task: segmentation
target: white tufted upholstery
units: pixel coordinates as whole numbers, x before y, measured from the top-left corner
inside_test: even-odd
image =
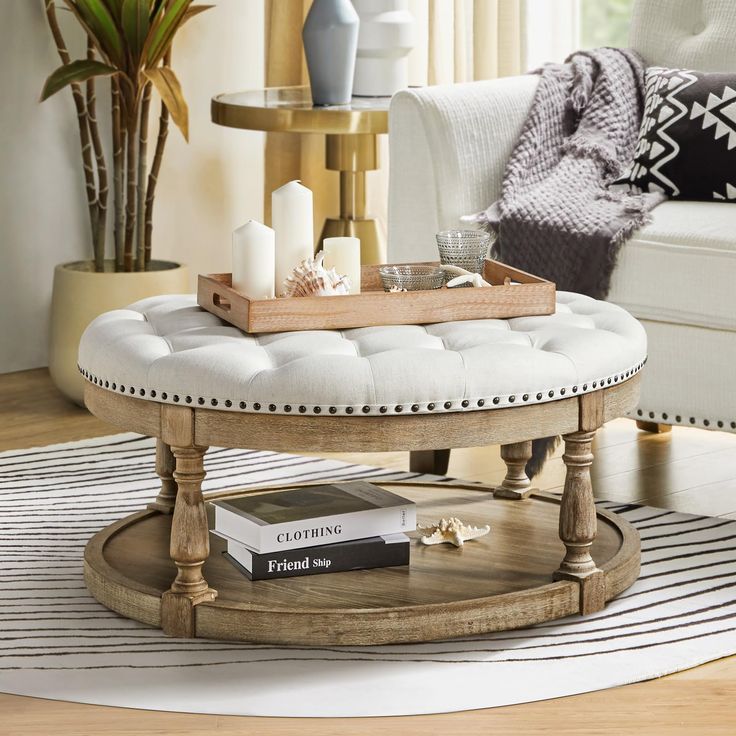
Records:
[[[158,401],[234,411],[287,413],[291,412],[335,414],[466,411],[556,400],[625,380],[640,370],[646,358],[646,336],[638,322],[621,308],[575,294],[559,293],[556,314],[549,316],[385,327],[247,335],[199,308],[193,295],[154,297],[100,316],[85,330],[79,350],[79,368],[88,380],[112,391]]]
[[[736,70],[736,2],[732,0],[637,0],[633,11],[629,44],[642,55],[649,65],[690,68],[701,71],[732,72]]]

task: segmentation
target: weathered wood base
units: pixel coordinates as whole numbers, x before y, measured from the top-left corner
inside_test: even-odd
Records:
[[[410,566],[257,582],[249,581],[223,557],[224,541],[215,538],[202,571],[211,588],[189,596],[168,592],[177,568],[168,554],[172,517],[149,510],[136,513],[95,534],[85,550],[85,580],[96,600],[125,616],[159,627],[174,636],[213,638],[285,645],[362,645],[426,641],[522,627],[577,613],[589,613],[630,586],[639,575],[639,534],[626,521],[605,510],[597,510],[598,533],[591,550],[598,567],[595,575],[554,580],[564,548],[558,536],[560,497],[550,494],[534,494],[524,503],[494,498],[486,486],[408,483],[384,485],[418,503],[419,523],[428,524],[443,516],[457,515],[472,525],[491,524],[491,534],[457,549],[449,545],[430,547],[412,544]],[[220,499],[236,492],[232,491],[216,494]]]
[[[191,638],[196,636],[196,620],[195,607],[201,603],[214,601],[217,595],[216,591],[208,588],[200,593],[190,596],[173,593],[172,591],[167,591],[162,595],[161,604],[161,625],[164,633],[170,636],[184,638]]]
[[[583,576],[570,574],[557,570],[553,576],[555,580],[570,580],[579,584],[579,611],[582,616],[599,611],[603,609],[609,597],[606,594],[606,579],[604,574],[601,570],[597,569],[596,570]]]
[[[532,487],[531,481],[526,473],[526,465],[532,455],[532,441],[520,442],[501,446],[501,456],[507,467],[507,472],[502,484],[494,488],[494,496],[501,498],[524,500],[539,489]]]

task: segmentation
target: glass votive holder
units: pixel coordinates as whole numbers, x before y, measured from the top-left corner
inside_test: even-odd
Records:
[[[448,230],[436,233],[436,238],[441,264],[457,266],[473,273],[483,274],[484,262],[488,254],[491,238],[490,233],[480,230]]]
[[[417,264],[408,264],[404,265],[387,265],[379,268],[379,274],[384,291],[397,290],[404,290],[408,291],[437,289],[443,286],[445,279],[445,274],[439,267]]]

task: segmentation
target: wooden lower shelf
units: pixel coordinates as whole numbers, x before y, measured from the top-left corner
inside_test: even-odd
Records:
[[[441,517],[456,516],[471,524],[491,524],[491,534],[457,549],[449,545],[428,547],[412,543],[410,566],[329,574],[270,581],[249,582],[222,557],[223,542],[212,537],[212,551],[203,573],[218,595],[216,601],[196,606],[196,633],[197,637],[287,645],[358,645],[428,641],[522,627],[579,612],[579,585],[575,582],[551,580],[565,551],[558,537],[559,496],[539,493],[524,501],[495,499],[485,486],[470,485],[389,483],[380,484],[417,502],[419,523],[429,523]],[[168,555],[170,516],[143,510],[107,527],[92,538],[85,551],[85,576],[89,590],[102,604],[130,618],[160,627],[160,598],[175,576],[175,567]],[[629,587],[638,576],[640,553],[639,535],[629,523],[613,514],[598,510],[598,536],[593,546],[593,557],[606,576],[606,601]],[[219,499],[236,493],[216,493]]]

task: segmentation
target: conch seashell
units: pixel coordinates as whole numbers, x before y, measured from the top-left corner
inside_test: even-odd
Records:
[[[463,546],[464,542],[486,535],[490,532],[490,526],[476,527],[464,524],[461,520],[455,517],[448,518],[442,518],[435,525],[425,526],[417,525],[417,531],[421,533],[420,542],[426,545],[434,545],[444,543],[450,543],[458,547]]]
[[[350,292],[350,282],[347,276],[341,276],[333,269],[326,269],[323,264],[324,254],[321,250],[314,258],[308,258],[301,262],[286,279],[282,287],[282,295],[288,297],[344,295]]]

